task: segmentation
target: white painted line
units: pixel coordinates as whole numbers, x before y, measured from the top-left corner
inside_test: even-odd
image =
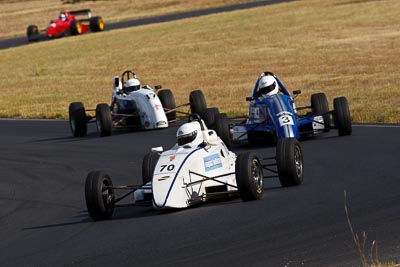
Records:
[[[32,119],[16,118],[0,118],[0,121],[38,121],[55,122],[67,121],[69,120],[63,119]]]
[[[353,127],[361,127],[378,128],[400,128],[400,125],[394,125],[384,124],[380,125],[368,124],[353,124]]]

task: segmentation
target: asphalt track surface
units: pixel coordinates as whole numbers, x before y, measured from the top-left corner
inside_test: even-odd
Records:
[[[265,189],[262,201],[242,202],[239,198],[209,203],[187,209],[168,212],[159,212],[147,207],[129,207],[117,209],[111,221],[93,222],[87,212],[84,197],[84,183],[88,171],[102,169],[110,174],[115,184],[135,184],[141,181],[141,159],[152,147],[161,145],[168,149],[174,144],[177,125],[164,130],[114,133],[111,137],[98,138],[94,125],[90,124],[89,135],[83,138],[72,138],[67,121],[35,120],[0,120],[0,266],[245,266],[359,266],[361,262],[356,250],[347,222],[344,206],[344,189],[347,193],[347,204],[354,229],[360,236],[364,230],[367,235],[366,254],[369,258],[372,241],[377,240],[380,260],[400,260],[400,176],[399,172],[400,146],[400,126],[374,126],[362,125],[354,127],[352,136],[338,137],[334,130],[323,136],[301,142],[305,164],[305,179],[302,185],[283,189],[276,178],[265,180]],[[273,147],[235,147],[234,151],[254,150],[259,156],[270,156],[275,153]]]
[[[262,0],[253,2],[230,5],[219,7],[205,9],[185,12],[175,14],[163,15],[152,17],[126,21],[111,23],[107,23],[106,18],[104,18],[106,24],[105,31],[137,26],[166,22],[182,19],[214,14],[223,12],[227,12],[269,5],[274,4],[292,1],[290,0]],[[4,39],[0,39],[0,50],[29,44],[26,36],[21,37],[9,38]],[[45,40],[44,36],[40,40]]]

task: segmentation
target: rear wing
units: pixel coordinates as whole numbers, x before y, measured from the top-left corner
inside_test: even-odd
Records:
[[[92,14],[90,9],[83,9],[81,10],[69,11],[69,13],[75,16],[78,15],[87,15],[89,19],[92,17]]]

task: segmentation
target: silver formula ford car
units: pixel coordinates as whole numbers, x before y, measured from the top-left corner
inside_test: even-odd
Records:
[[[263,178],[279,177],[282,186],[292,186],[301,184],[303,180],[303,163],[302,152],[299,144],[294,138],[286,138],[278,141],[275,157],[260,159],[252,152],[246,152],[237,155],[226,147],[214,130],[209,130],[197,114],[192,114],[189,118],[189,122],[182,125],[177,132],[177,144],[168,151],[164,151],[161,147],[153,148],[151,153],[144,156],[142,168],[142,185],[134,185],[114,186],[109,175],[102,171],[93,171],[88,174],[85,185],[85,196],[88,212],[93,220],[102,220],[111,218],[115,207],[131,205],[149,205],[156,209],[178,208],[185,208],[214,198],[238,195],[244,201],[259,200],[263,194]],[[129,196],[128,203],[120,204]],[[117,194],[123,190],[127,192]]]
[[[166,89],[160,90],[162,85],[156,85],[154,89],[147,85],[141,85],[134,72],[128,70],[122,73],[121,80],[117,75],[113,79],[113,84],[111,104],[103,103],[97,104],[96,109],[85,109],[83,102],[74,102],[69,105],[69,115],[70,129],[75,137],[87,135],[87,123],[96,123],[97,130],[100,136],[111,136],[113,129],[141,129],[145,130],[167,128],[169,123],[177,121],[177,113],[189,115],[189,112],[180,111],[179,109],[190,106],[191,113],[203,114],[207,107],[205,98],[201,90],[195,90],[190,93],[189,102],[178,106],[176,106],[173,94],[170,89]]]

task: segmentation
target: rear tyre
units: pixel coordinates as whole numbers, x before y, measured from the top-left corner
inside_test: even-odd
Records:
[[[75,20],[71,22],[70,27],[71,35],[78,35],[82,33],[82,28],[79,22]]]
[[[284,138],[278,140],[276,150],[276,156],[278,172],[280,183],[284,187],[299,185],[303,182],[304,169],[302,151],[299,143],[296,139],[292,138]]]
[[[114,210],[114,204],[115,198],[114,191],[112,187],[113,185],[110,177],[105,173],[101,171],[93,171],[88,174],[86,179],[85,186],[85,195],[86,205],[89,213],[92,219],[96,221],[109,219],[112,215]]]
[[[335,98],[333,102],[334,108],[334,112],[335,124],[338,129],[339,136],[342,136],[351,135],[352,131],[352,125],[350,113],[347,99],[344,97],[338,97],[340,98]]]
[[[261,199],[263,194],[263,176],[261,164],[259,160],[256,155],[252,152],[246,152],[238,155],[236,162],[235,168],[237,185],[240,197],[244,201],[249,201]]]
[[[105,103],[101,103],[96,106],[96,124],[97,130],[101,137],[106,136],[110,136],[112,132],[112,120],[110,107]]]
[[[324,126],[326,131],[329,131],[331,124],[331,118],[329,112],[329,106],[327,98],[325,94],[323,93],[317,93],[311,95],[311,105],[312,113],[315,115],[322,115],[324,120]]]
[[[207,106],[206,101],[204,95],[201,90],[195,90],[190,93],[189,99],[191,111],[192,115],[193,113],[197,113],[202,118],[204,118],[205,113]]]
[[[161,90],[158,94],[158,96],[164,108],[168,110],[171,110],[176,108],[176,105],[174,97],[172,91],[168,89],[163,89],[165,90]],[[167,113],[166,114],[168,121],[171,121],[176,120],[176,111],[172,111]]]
[[[69,122],[71,131],[74,136],[77,137],[86,135],[87,131],[87,119],[85,109],[82,103],[80,102],[74,102],[69,105]]]
[[[204,121],[207,127],[211,129],[214,129],[215,125],[215,115],[218,114],[219,114],[219,109],[215,107],[211,107],[213,108],[207,108],[205,112]]]
[[[27,28],[27,35],[28,41],[37,41],[39,38],[39,30],[37,26],[35,25],[29,25]]]
[[[156,165],[160,156],[159,154],[154,152],[150,152],[144,156],[142,163],[142,178],[143,184],[145,184],[151,181],[153,177]]]
[[[94,17],[90,18],[89,22],[89,26],[92,32],[96,32],[103,31],[105,25],[103,19],[99,16]]]
[[[214,130],[215,130],[217,134],[225,144],[228,149],[231,149],[232,146],[230,133],[229,124],[228,118],[226,113],[218,113],[220,114],[215,114],[214,121],[215,119]]]

